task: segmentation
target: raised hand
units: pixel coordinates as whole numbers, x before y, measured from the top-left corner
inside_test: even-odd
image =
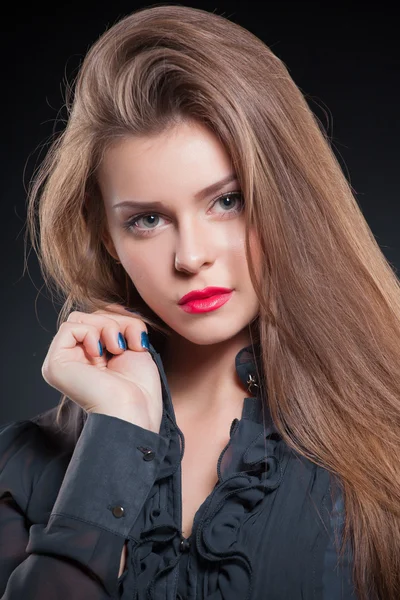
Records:
[[[62,323],[50,346],[42,367],[42,375],[47,383],[57,389],[79,405],[88,413],[93,412],[105,414],[121,418],[158,433],[162,415],[162,390],[158,370],[151,356],[141,344],[141,332],[147,332],[147,327],[143,321],[119,305],[111,304],[104,310],[88,313],[77,311],[71,312],[66,322]],[[126,340],[126,350],[119,344]],[[114,355],[109,359],[105,350]]]

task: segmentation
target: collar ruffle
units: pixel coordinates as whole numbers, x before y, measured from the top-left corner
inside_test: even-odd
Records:
[[[231,425],[229,442],[221,453],[217,466],[218,482],[210,495],[198,510],[189,539],[183,538],[178,524],[165,508],[155,508],[151,498],[136,525],[134,534],[136,541],[131,559],[135,569],[138,598],[149,600],[157,597],[157,585],[182,557],[182,551],[196,551],[206,561],[219,567],[221,576],[215,579],[215,589],[206,596],[207,600],[228,600],[234,596],[249,600],[252,593],[252,569],[251,558],[241,542],[241,528],[250,515],[255,516],[260,509],[265,496],[274,492],[281,483],[286,462],[282,438],[272,421],[265,401],[260,398],[257,375],[261,372],[258,347],[248,346],[239,351],[235,359],[236,372],[244,385],[256,396],[245,397],[241,419],[234,419]],[[157,483],[175,473],[179,468],[184,452],[185,438],[176,423],[168,385],[160,356],[150,343],[150,352],[159,370],[163,388],[163,417],[159,433],[169,439],[169,447],[164,461],[157,476]]]

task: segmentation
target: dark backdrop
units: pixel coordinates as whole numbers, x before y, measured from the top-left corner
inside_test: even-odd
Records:
[[[44,288],[34,252],[28,258],[29,272],[24,272],[24,237],[26,210],[26,186],[38,161],[43,155],[40,149],[54,130],[62,127],[54,124],[62,106],[65,77],[71,79],[89,47],[105,29],[137,8],[152,4],[115,1],[104,3],[54,3],[50,8],[44,3],[7,5],[8,16],[2,19],[1,51],[2,157],[1,237],[2,275],[2,392],[0,423],[28,418],[57,404],[61,395],[45,383],[41,375],[41,367],[51,341],[56,332],[56,320],[60,306],[53,302]],[[363,3],[301,2],[227,2],[182,2],[181,4],[217,12],[243,25],[266,42],[288,67],[293,78],[306,96],[312,109],[322,121],[333,142],[335,151],[354,190],[361,209],[381,248],[395,270],[400,263],[398,180],[400,121],[398,115],[400,103],[400,57],[397,26],[394,11],[381,2],[368,9]]]

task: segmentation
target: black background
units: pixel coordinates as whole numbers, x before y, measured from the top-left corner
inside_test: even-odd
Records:
[[[41,375],[41,367],[56,329],[56,320],[60,306],[51,299],[43,284],[35,255],[31,251],[28,261],[28,272],[24,272],[24,238],[26,211],[26,188],[35,167],[43,157],[46,144],[53,131],[59,131],[63,126],[57,119],[66,115],[63,110],[65,81],[71,81],[88,49],[108,27],[137,8],[155,4],[116,1],[104,3],[59,3],[49,6],[37,4],[7,6],[8,14],[2,18],[1,47],[2,182],[1,207],[2,305],[1,309],[2,367],[2,392],[0,423],[28,418],[57,404],[61,394],[46,384]],[[399,37],[394,2],[391,8],[382,3],[373,4],[369,9],[364,3],[296,2],[183,2],[179,4],[216,12],[246,27],[263,40],[283,61],[332,139],[334,150],[353,189],[361,209],[383,252],[396,272],[400,262],[398,181],[400,121],[398,115],[400,100],[400,66]]]

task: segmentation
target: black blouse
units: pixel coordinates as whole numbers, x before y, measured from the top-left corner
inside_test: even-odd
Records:
[[[54,422],[57,407],[28,420],[5,423],[0,430],[0,595],[3,600],[102,600],[107,598],[136,600],[356,600],[352,583],[350,550],[339,560],[334,536],[340,536],[344,515],[342,495],[333,493],[333,481],[329,473],[288,448],[277,431],[256,387],[250,388],[255,395],[245,398],[241,419],[233,419],[230,430],[230,438],[217,463],[218,483],[196,513],[191,534],[188,539],[182,537],[181,461],[184,451],[184,437],[176,423],[168,385],[160,356],[150,343],[150,353],[159,370],[163,389],[163,415],[159,434],[112,416],[87,413],[69,400],[61,429]],[[256,380],[256,354],[253,346],[247,346],[236,355],[235,364],[238,375],[245,387]],[[121,551],[128,540],[126,569],[118,579]]]

